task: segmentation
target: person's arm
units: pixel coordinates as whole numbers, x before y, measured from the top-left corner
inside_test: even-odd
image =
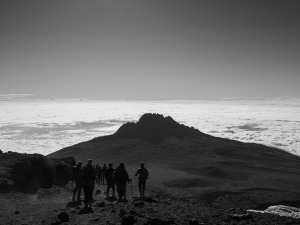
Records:
[[[136,176],[140,173],[140,169],[138,169],[135,175]]]
[[[96,180],[96,172],[93,168],[93,174],[92,172],[93,178],[93,180]]]
[[[127,173],[126,171],[127,183],[128,183],[132,181],[133,180],[129,179],[128,171]]]

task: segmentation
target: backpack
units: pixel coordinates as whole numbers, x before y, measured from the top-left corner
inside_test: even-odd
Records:
[[[93,184],[95,182],[96,176],[95,171],[93,167],[88,167],[88,166],[84,168],[83,173],[83,178],[84,184],[88,185],[89,184]]]
[[[139,174],[139,178],[138,179],[142,181],[146,181],[149,175],[148,170],[145,168],[141,169],[140,168]]]

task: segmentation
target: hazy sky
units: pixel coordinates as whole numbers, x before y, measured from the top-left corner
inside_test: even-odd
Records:
[[[82,97],[106,99],[216,99],[232,97],[270,97],[291,96],[300,97],[300,2],[287,0],[238,0],[234,1],[226,0],[187,1],[167,0],[116,0],[101,1],[97,0],[54,0],[48,1],[38,0],[34,1],[28,0],[1,0],[0,8],[0,94],[32,94],[38,97]]]

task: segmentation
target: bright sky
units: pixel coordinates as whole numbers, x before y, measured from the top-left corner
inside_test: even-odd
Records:
[[[87,0],[79,0],[23,1],[7,0],[0,3],[0,94],[32,94],[37,97],[46,98],[51,96],[111,99],[213,99],[236,97],[276,97],[289,96],[300,97],[300,2],[296,0],[264,0],[225,0],[198,0],[192,1],[180,0],[148,0],[109,0],[105,1]]]

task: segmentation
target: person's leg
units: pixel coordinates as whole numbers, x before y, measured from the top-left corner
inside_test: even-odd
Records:
[[[113,183],[111,184],[112,186],[113,197],[115,197],[115,184]]]
[[[121,192],[121,186],[118,185],[117,187],[118,197],[118,202],[121,202],[122,193]]]
[[[75,188],[73,192],[73,196],[72,201],[75,201],[76,192],[78,191],[78,185],[79,184],[75,183]]]
[[[84,198],[84,202],[86,208],[88,205],[88,186],[86,185],[83,186]]]
[[[107,187],[107,198],[109,198],[109,196],[110,184],[108,182]]]
[[[146,182],[145,180],[142,184],[142,193],[144,197],[145,194],[145,190]]]
[[[82,200],[81,199],[82,188],[82,184],[79,184],[78,187],[77,200],[78,201]]]
[[[126,198],[126,186],[127,185],[123,186],[123,201],[124,201],[128,200]]]
[[[93,196],[95,184],[93,182],[93,185],[91,187],[90,200],[90,204],[92,205],[93,200],[94,202]]]
[[[89,185],[88,188],[88,201],[87,199],[88,205],[90,205],[91,207],[92,201],[92,197],[93,189],[93,185]]]
[[[123,186],[120,186],[120,192],[119,199],[121,203],[123,200],[124,194],[124,190]]]
[[[141,198],[142,196],[142,183],[139,179],[138,187],[139,185],[139,192]]]

